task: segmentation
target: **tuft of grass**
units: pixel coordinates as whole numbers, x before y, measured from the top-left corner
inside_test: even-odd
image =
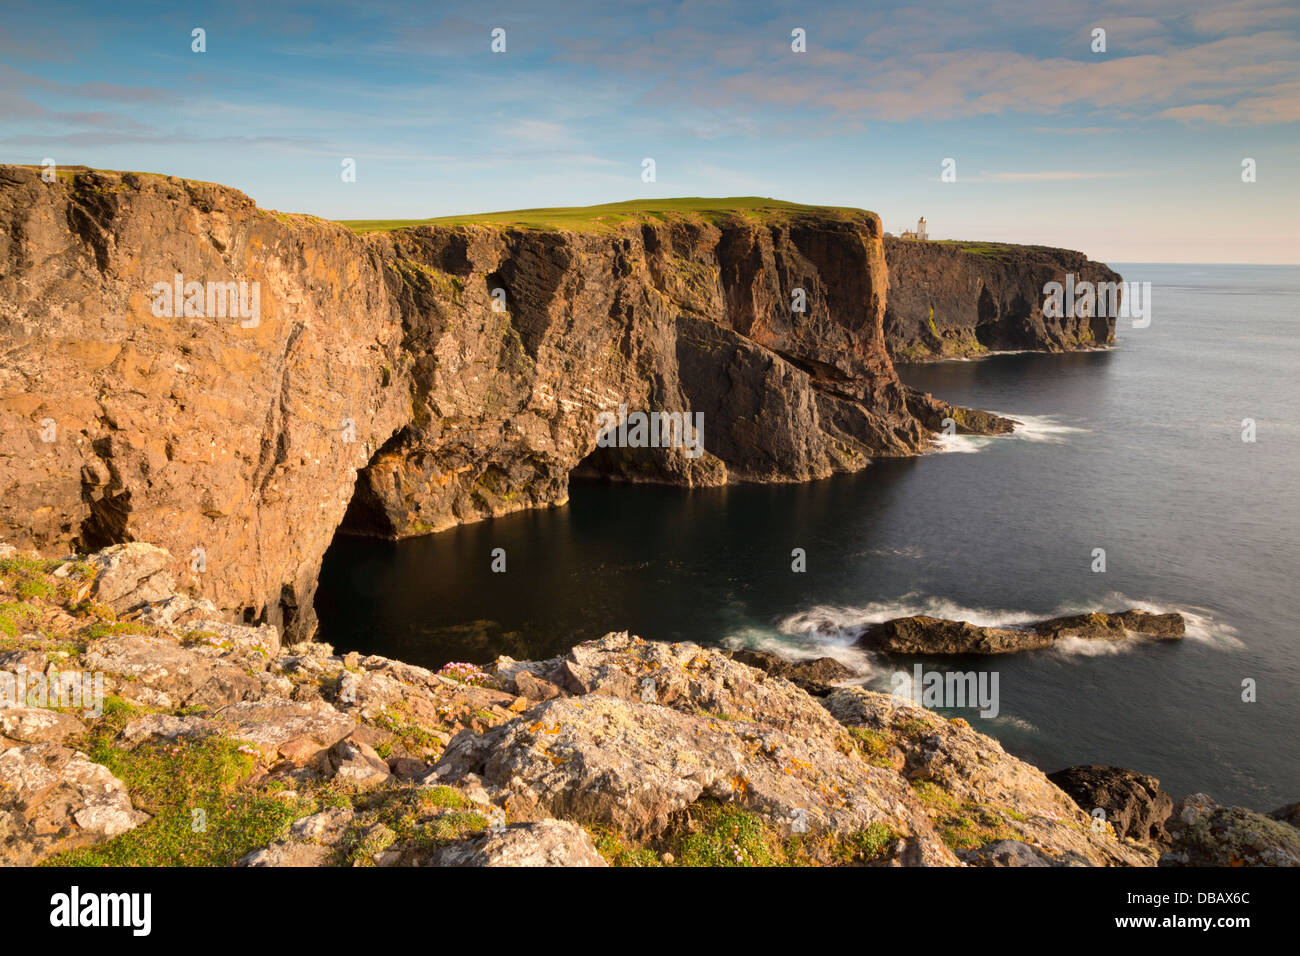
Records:
[[[696,825],[692,830],[681,835],[674,853],[675,859],[683,866],[708,867],[748,867],[780,865],[783,861],[779,841],[772,827],[761,818],[733,804],[715,804],[701,801],[693,805],[690,810]]]
[[[26,623],[39,617],[41,612],[39,607],[27,602],[8,602],[0,604],[0,633],[11,638],[17,636],[20,624]]]
[[[129,718],[141,711],[126,701],[110,696],[105,701],[104,712],[80,745],[93,762],[103,764],[126,784],[133,806],[154,816],[137,828],[97,846],[65,852],[43,862],[49,866],[221,866],[231,864],[241,856],[278,838],[303,809],[274,795],[270,787],[242,786],[255,768],[253,756],[239,749],[239,742],[220,736],[174,744],[146,742],[131,750],[120,747],[115,740]]]
[[[611,867],[659,867],[663,865],[660,858],[652,849],[628,843],[617,830],[607,825],[589,824],[584,827],[588,832],[597,851]]]
[[[471,802],[460,791],[448,786],[440,785],[435,787],[422,790],[418,798],[420,806],[425,809],[440,808],[458,810],[466,809],[471,806]]]

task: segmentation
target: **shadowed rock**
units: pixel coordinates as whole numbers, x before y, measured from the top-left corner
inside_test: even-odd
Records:
[[[732,659],[788,680],[814,696],[823,696],[833,691],[833,683],[855,677],[855,671],[831,657],[824,657],[808,660],[790,660],[769,652],[749,649],[742,649],[727,653]]]
[[[1122,768],[1105,766],[1075,766],[1049,774],[1048,778],[1072,797],[1085,812],[1091,815],[1099,808],[1105,812],[1104,820],[1112,825],[1117,835],[1155,844],[1168,843],[1165,823],[1173,809],[1173,799],[1159,787],[1159,779]]]

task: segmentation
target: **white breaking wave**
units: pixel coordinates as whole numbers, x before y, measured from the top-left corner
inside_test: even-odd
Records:
[[[1089,429],[1064,424],[1054,416],[1021,415],[994,411],[990,412],[1017,422],[1014,432],[1006,435],[987,436],[967,435],[938,435],[933,438],[938,453],[972,453],[980,451],[998,441],[1017,440],[1035,443],[1064,444],[1074,435],[1088,433]]]
[[[869,652],[853,645],[852,640],[841,642],[825,642],[813,639],[802,640],[796,635],[787,635],[749,626],[733,633],[721,642],[730,650],[749,649],[769,652],[790,660],[807,660],[830,656],[859,675],[859,680],[853,682],[863,682],[874,670],[873,657]]]

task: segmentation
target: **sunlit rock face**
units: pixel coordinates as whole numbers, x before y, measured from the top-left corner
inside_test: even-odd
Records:
[[[338,528],[399,538],[564,500],[575,467],[621,479],[696,485],[742,480],[796,481],[862,468],[872,456],[915,454],[929,434],[912,416],[884,345],[883,326],[888,285],[879,219],[859,211],[747,213],[706,219],[678,214],[581,233],[484,226],[427,227],[361,236],[326,220],[264,211],[236,189],[154,175],[67,170],[47,184],[34,169],[0,166],[0,407],[0,537],[52,553],[146,539],[169,549],[178,585],[251,622],[275,622],[291,641],[314,631],[311,601],[320,560]],[[701,413],[703,453],[680,447],[597,447],[597,413],[620,408]]]

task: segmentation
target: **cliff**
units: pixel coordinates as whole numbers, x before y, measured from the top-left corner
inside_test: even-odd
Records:
[[[1063,351],[1109,345],[1114,341],[1115,317],[1043,316],[1044,286],[1051,281],[1063,282],[1066,273],[1091,282],[1118,282],[1122,278],[1103,264],[1088,259],[1084,254],[1065,249],[994,243],[918,241],[885,236],[883,245],[891,284],[884,318],[884,332],[888,350],[896,362],[913,362],[972,355],[1001,350]]]
[[[253,621],[275,622],[296,638],[312,631],[311,600],[320,559],[338,527],[398,538],[567,499],[568,475],[577,467],[626,478],[694,485],[740,480],[799,481],[863,467],[872,456],[916,454],[928,442],[886,355],[881,328],[887,282],[879,221],[873,213],[780,205],[732,214],[636,217],[587,231],[484,226],[431,226],[359,235],[334,222],[268,212],[234,189],[154,175],[67,170],[49,184],[27,167],[0,167],[0,428],[0,528],[12,541],[56,554],[146,538],[169,548],[184,585]],[[692,458],[683,448],[597,449],[596,414],[619,408],[703,413],[705,454]],[[256,316],[213,311],[212,288],[256,289]],[[793,289],[804,289],[806,312],[791,312]]]
[[[48,184],[30,167],[0,166],[0,477],[0,536],[53,555],[146,539],[168,548],[181,586],[250,623],[273,622],[295,640],[314,632],[312,601],[320,560],[337,530],[401,538],[527,508],[563,504],[572,472],[691,486],[740,481],[801,481],[864,468],[872,457],[917,455],[948,416],[964,431],[1005,432],[1012,423],[949,405],[901,386],[885,345],[888,316],[931,294],[943,302],[960,283],[908,251],[891,281],[879,220],[873,213],[757,200],[673,201],[547,225],[474,221],[355,233],[339,223],[263,210],[236,189],[162,176],[65,168]],[[598,415],[624,409],[701,415],[704,448],[598,448]],[[1006,263],[972,278],[996,302],[1019,302],[1039,279]],[[1044,271],[1074,261],[1047,258]]]

